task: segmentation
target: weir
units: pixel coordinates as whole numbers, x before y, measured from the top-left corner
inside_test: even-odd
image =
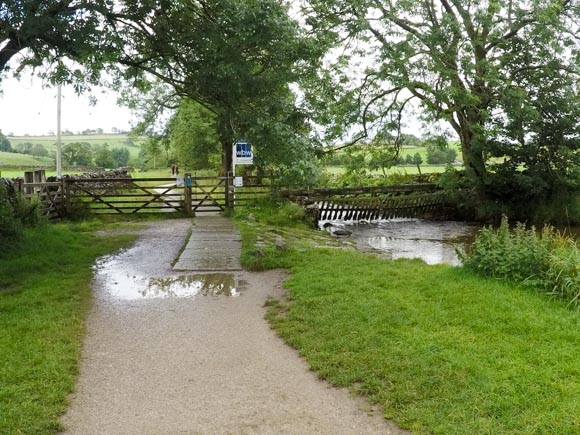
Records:
[[[282,192],[283,196],[304,206],[312,215],[315,225],[322,221],[364,221],[383,220],[397,218],[446,218],[450,213],[449,208],[448,193],[430,183],[389,186],[346,188],[334,188],[286,191]]]

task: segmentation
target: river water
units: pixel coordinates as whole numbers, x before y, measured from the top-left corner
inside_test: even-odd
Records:
[[[418,219],[392,219],[392,220],[369,223],[353,222],[345,223],[331,222],[330,233],[340,228],[351,232],[350,238],[356,242],[357,249],[363,252],[372,252],[389,259],[408,258],[419,258],[430,264],[446,263],[452,265],[461,265],[456,252],[457,248],[467,249],[482,226],[478,224],[450,221],[434,221]]]

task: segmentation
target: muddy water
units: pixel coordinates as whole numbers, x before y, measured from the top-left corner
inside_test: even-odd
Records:
[[[180,298],[189,298],[197,296],[217,296],[236,297],[241,295],[244,285],[235,275],[226,273],[190,274],[157,274],[151,275],[136,268],[126,268],[127,257],[131,257],[131,250],[123,253],[102,258],[95,267],[95,279],[98,284],[100,298],[116,301],[148,300],[155,299]]]
[[[355,241],[358,249],[363,252],[372,252],[391,259],[406,258],[419,258],[430,264],[446,263],[452,265],[460,265],[456,251],[456,247],[466,249],[473,241],[481,226],[477,224],[449,221],[434,221],[415,219],[394,219],[387,221],[368,223],[332,223],[331,232],[338,227],[352,232],[349,237]]]

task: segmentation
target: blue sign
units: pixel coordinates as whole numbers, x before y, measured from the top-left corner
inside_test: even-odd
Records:
[[[253,164],[253,151],[251,146],[248,142],[244,141],[240,141],[235,143],[234,148],[234,163],[240,165],[248,164],[249,165]]]

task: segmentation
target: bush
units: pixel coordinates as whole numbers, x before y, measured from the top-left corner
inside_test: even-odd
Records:
[[[574,241],[561,235],[552,226],[545,226],[539,234],[533,226],[528,229],[523,224],[519,223],[511,231],[505,215],[498,230],[487,228],[482,229],[469,254],[463,252],[459,253],[461,260],[466,268],[486,276],[493,277],[527,285],[539,290],[568,301],[575,306],[580,307],[580,249]]]
[[[22,235],[22,224],[15,214],[12,203],[9,197],[8,191],[4,182],[0,179],[0,241],[3,245],[8,242],[16,240]]]
[[[426,147],[427,153],[427,164],[449,164],[454,162],[457,156],[457,151],[449,146],[446,142],[438,141],[432,141],[427,143]]]

